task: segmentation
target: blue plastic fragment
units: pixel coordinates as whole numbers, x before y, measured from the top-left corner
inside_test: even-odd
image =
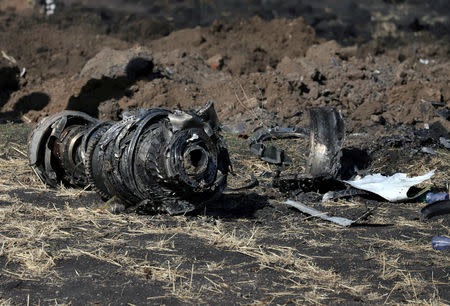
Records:
[[[444,237],[436,236],[432,238],[432,248],[435,250],[446,250],[450,249],[450,238],[446,237]]]
[[[430,192],[426,194],[426,202],[427,204],[431,204],[438,201],[449,200],[449,194],[444,192],[434,193]]]

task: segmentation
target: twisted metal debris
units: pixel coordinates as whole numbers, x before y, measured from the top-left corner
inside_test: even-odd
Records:
[[[338,110],[332,107],[314,107],[309,110],[310,116],[310,152],[307,164],[306,172],[313,177],[336,178],[339,174],[341,167],[342,147],[345,135],[345,124],[341,114]]]
[[[194,210],[223,191],[226,185],[227,175],[231,165],[226,145],[219,133],[218,119],[212,102],[208,102],[203,108],[195,112],[173,111],[159,108],[138,110],[134,113],[125,112],[121,122],[103,122],[77,111],[66,111],[44,118],[30,134],[28,150],[30,164],[42,181],[51,186],[56,186],[61,183],[83,187],[89,185],[105,200],[116,196],[129,206],[138,205],[154,212],[165,211],[171,214],[183,213]]]

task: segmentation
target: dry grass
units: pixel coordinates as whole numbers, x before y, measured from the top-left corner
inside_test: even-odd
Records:
[[[147,223],[138,216],[116,216],[96,209],[74,208],[67,205],[63,208],[38,207],[20,202],[18,199],[3,195],[1,199],[15,204],[1,208],[2,223],[0,256],[5,256],[8,262],[20,265],[13,271],[3,268],[3,272],[19,279],[37,280],[44,278],[59,278],[55,261],[72,257],[88,256],[145,278],[163,282],[169,293],[184,301],[196,300],[201,301],[202,292],[211,291],[219,294],[230,285],[212,279],[210,275],[228,267],[223,261],[218,263],[213,262],[207,263],[207,268],[202,270],[192,265],[191,269],[179,268],[184,258],[174,255],[171,259],[153,266],[144,258],[135,257],[125,251],[111,251],[111,248],[125,246],[131,237],[138,235],[161,234],[165,235],[160,240],[148,242],[144,249],[161,253],[171,253],[176,248],[172,241],[176,235],[185,234],[212,247],[241,253],[252,257],[254,262],[259,264],[261,269],[270,269],[282,273],[290,285],[286,287],[287,292],[294,295],[299,290],[314,288],[313,293],[309,293],[307,301],[317,302],[337,291],[349,291],[353,294],[362,294],[365,286],[351,285],[336,273],[330,270],[324,270],[315,264],[311,256],[305,255],[290,247],[264,246],[257,243],[258,239],[262,239],[268,235],[265,228],[254,226],[248,233],[228,228],[220,221],[213,225],[193,222],[185,217],[176,217],[179,222],[176,227],[168,228]],[[54,250],[50,241],[71,239],[81,232],[87,241],[78,247],[70,246]],[[202,275],[208,283],[200,285],[191,283],[194,275]],[[127,231],[123,225],[130,222],[136,225],[134,230]],[[112,237],[107,239],[105,231]]]
[[[4,299],[0,298],[0,305],[4,306],[8,306],[13,305],[12,299]]]
[[[204,226],[196,228],[190,228],[189,235],[198,238],[205,240],[209,245],[220,248],[238,252],[252,257],[260,265],[260,269],[271,269],[284,274],[285,279],[292,284],[288,286],[286,294],[293,294],[300,289],[313,288],[315,292],[324,298],[327,296],[326,292],[349,291],[353,294],[362,294],[367,285],[353,285],[346,281],[336,273],[330,270],[323,270],[314,263],[314,258],[310,256],[302,254],[292,247],[270,246],[265,246],[257,243],[258,240],[267,236],[268,234],[263,228],[253,227],[249,232],[238,234],[235,228],[231,230],[226,230],[221,222],[213,226]],[[308,302],[320,301],[309,297]],[[224,264],[219,264],[222,268]]]
[[[395,248],[398,253],[393,253],[388,250],[377,250],[371,247],[367,250],[364,259],[368,261],[375,260],[379,265],[379,275],[380,279],[394,281],[391,289],[385,298],[384,303],[388,302],[393,292],[401,293],[406,299],[408,303],[419,304],[423,304],[442,305],[436,285],[450,286],[450,282],[437,282],[433,279],[425,279],[422,274],[427,270],[423,269],[418,270],[410,269],[406,267],[409,260],[405,260],[406,256],[401,253],[404,249],[407,243],[403,241],[397,240],[388,241],[380,239],[373,239],[374,242],[387,244],[391,248]],[[437,261],[443,256],[427,256],[427,260],[432,261],[439,266],[444,268],[449,266],[449,262],[438,264]],[[406,251],[421,253],[425,252],[432,253],[429,249],[419,245],[416,249],[411,247]],[[427,300],[418,298],[421,295],[429,295],[430,287],[433,291],[431,297]]]

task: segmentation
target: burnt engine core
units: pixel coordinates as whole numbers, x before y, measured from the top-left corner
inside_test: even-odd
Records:
[[[171,111],[159,108],[137,110],[133,112],[125,112],[121,122],[103,122],[78,111],[66,111],[44,118],[30,134],[28,148],[30,165],[43,182],[53,187],[62,183],[71,186],[85,187],[89,185],[105,200],[115,196],[128,206],[138,206],[152,212],[167,212],[171,214],[185,213],[200,207],[208,201],[220,195],[226,186],[227,176],[231,164],[225,143],[219,132],[218,119],[212,102],[208,102],[204,107],[196,111]]]

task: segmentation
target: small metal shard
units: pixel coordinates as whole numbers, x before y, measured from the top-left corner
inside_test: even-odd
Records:
[[[424,218],[428,219],[437,216],[448,214],[450,214],[450,200],[444,200],[442,201],[438,201],[428,205],[423,208],[422,207],[421,214],[422,212]]]
[[[281,165],[290,165],[291,161],[287,154],[283,150],[278,148],[274,146],[267,146],[263,142],[270,139],[274,139],[295,138],[306,137],[302,130],[298,127],[288,128],[284,128],[277,126],[277,127],[266,129],[268,130],[263,130],[255,134],[250,140],[250,149],[253,154],[258,156],[263,160],[270,163]]]

